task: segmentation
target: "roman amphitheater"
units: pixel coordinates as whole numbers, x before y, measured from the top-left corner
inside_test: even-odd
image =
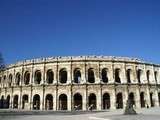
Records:
[[[0,72],[0,108],[7,109],[13,109],[36,110],[51,110],[55,111],[60,110],[89,110],[91,107],[93,110],[124,109],[128,98],[131,100],[135,108],[151,107],[160,106],[160,65],[147,62],[134,58],[123,57],[103,56],[76,56],[74,57],[54,57],[35,59],[22,61],[15,64],[8,65],[6,69]]]

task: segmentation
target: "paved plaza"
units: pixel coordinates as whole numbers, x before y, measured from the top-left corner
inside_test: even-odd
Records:
[[[31,115],[24,115],[19,113],[21,113],[20,111],[17,115],[12,113],[14,112],[9,112],[12,114],[4,113],[3,115],[3,111],[1,111],[0,120],[160,120],[160,108],[150,108],[148,109],[141,109],[137,110],[138,114],[136,115],[123,115],[123,110],[114,110],[110,111],[96,112],[77,112],[52,112],[54,113],[49,112],[48,115],[46,111],[45,114],[41,115],[37,115],[39,114],[35,112]],[[5,114],[7,115],[4,115]]]

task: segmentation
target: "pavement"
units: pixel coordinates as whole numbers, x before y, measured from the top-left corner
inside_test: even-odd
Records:
[[[51,111],[19,111],[13,110],[15,111],[7,110],[0,110],[0,120],[160,120],[160,107],[154,107],[156,108],[151,108],[147,109],[147,108],[142,109],[138,109],[136,110],[138,114],[136,115],[123,115],[124,110],[112,110],[99,112],[99,111],[88,112],[84,111],[71,112],[61,111],[55,111],[57,112]]]

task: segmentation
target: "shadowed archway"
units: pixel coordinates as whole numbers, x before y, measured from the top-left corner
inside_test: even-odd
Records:
[[[45,100],[45,109],[48,110],[52,110],[53,108],[53,96],[51,94],[47,94]]]
[[[110,109],[110,97],[109,93],[105,93],[103,96],[103,109]]]
[[[40,96],[37,94],[33,96],[33,110],[40,110]]]
[[[97,104],[96,95],[93,93],[92,92],[89,96],[89,107],[92,106],[92,109],[96,109],[97,108]]]
[[[15,95],[13,99],[13,107],[14,109],[18,109],[18,98],[19,100],[18,95]]]
[[[82,98],[81,94],[77,93],[76,93],[73,98],[74,98],[74,107],[78,109],[78,110],[82,110]]]
[[[63,94],[62,93],[59,97],[59,110],[67,110],[68,109],[67,102],[67,95]]]
[[[118,93],[116,97],[116,108],[118,109],[122,109],[123,107],[123,98],[122,93]]]

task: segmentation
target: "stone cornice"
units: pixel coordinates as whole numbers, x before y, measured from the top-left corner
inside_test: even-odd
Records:
[[[18,63],[8,65],[7,68],[8,69],[14,67],[22,66],[24,65],[39,64],[47,63],[62,62],[78,61],[99,61],[110,62],[108,61],[114,62],[118,62],[133,63],[144,64],[151,65],[155,66],[160,67],[160,65],[158,64],[154,64],[150,62],[146,62],[142,60],[137,58],[125,57],[108,56],[97,56],[91,55],[93,56],[62,56],[54,57],[40,58],[27,60],[16,62]]]

